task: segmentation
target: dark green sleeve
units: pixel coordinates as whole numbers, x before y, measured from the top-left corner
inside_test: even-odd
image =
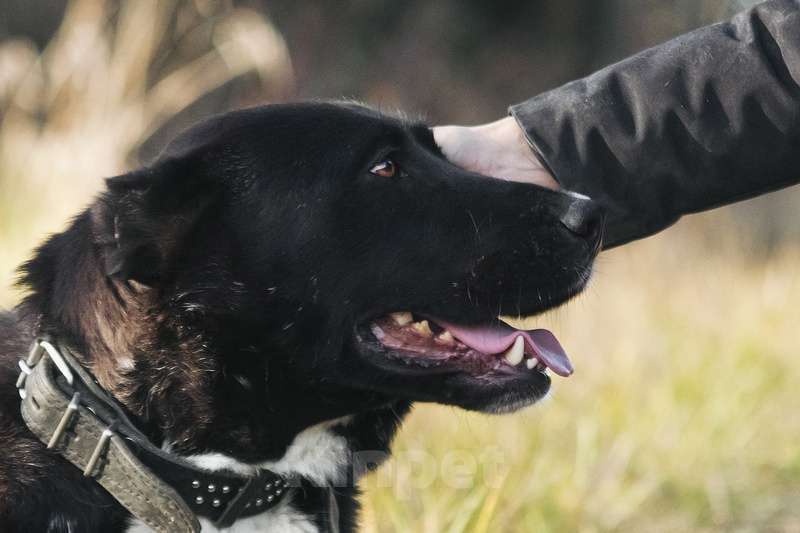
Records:
[[[603,204],[608,212],[606,248],[656,233],[675,222],[680,216],[734,202],[800,182],[800,0],[771,0],[741,13],[729,22],[705,27],[643,52],[589,76],[511,107],[510,111],[524,129],[533,148],[563,187],[590,196]]]

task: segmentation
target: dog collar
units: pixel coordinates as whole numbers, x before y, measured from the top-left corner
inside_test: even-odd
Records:
[[[291,479],[261,468],[253,476],[243,476],[229,471],[211,472],[197,467],[157,447],[131,423],[119,403],[106,393],[77,361],[68,348],[48,338],[39,338],[33,344],[27,358],[19,361],[21,372],[16,384],[21,398],[21,413],[26,424],[41,441],[99,483],[134,516],[156,531],[166,533],[196,533],[200,531],[199,517],[206,518],[219,528],[229,528],[237,519],[262,513],[278,505],[294,484]]]

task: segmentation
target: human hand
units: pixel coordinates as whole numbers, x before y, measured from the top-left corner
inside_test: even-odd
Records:
[[[469,127],[461,126],[439,126],[433,128],[434,138],[446,157],[455,164],[472,171],[510,181],[535,184],[553,189],[560,189],[559,184],[543,165],[528,144],[523,132],[513,117],[506,118],[487,124]]]

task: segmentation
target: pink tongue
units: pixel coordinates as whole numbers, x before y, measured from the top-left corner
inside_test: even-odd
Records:
[[[534,353],[538,359],[558,375],[566,377],[572,374],[574,370],[568,357],[561,345],[552,333],[546,329],[524,330],[518,330],[500,321],[490,325],[472,326],[465,326],[453,324],[436,320],[438,324],[450,331],[456,338],[471,348],[486,354],[500,354],[508,350],[514,342],[517,336],[523,336],[527,348],[525,353]]]

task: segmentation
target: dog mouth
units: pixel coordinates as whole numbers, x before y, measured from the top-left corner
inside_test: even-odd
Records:
[[[386,358],[399,361],[404,364],[427,369],[441,368],[457,370],[476,377],[509,374],[518,375],[522,374],[547,376],[550,371],[565,378],[573,373],[573,367],[566,353],[554,335],[546,329],[523,330],[515,328],[498,319],[475,325],[459,324],[433,317],[402,311],[380,316],[368,322],[368,330]]]

